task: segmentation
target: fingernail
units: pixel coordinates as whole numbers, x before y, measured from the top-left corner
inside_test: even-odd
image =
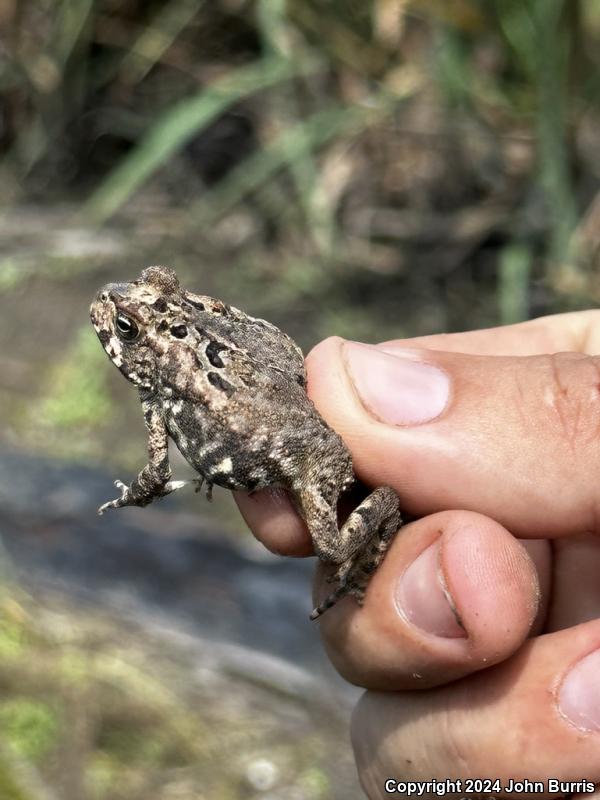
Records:
[[[558,693],[558,707],[563,716],[576,727],[582,730],[593,731],[600,731],[600,683],[598,679],[600,668],[600,649],[586,656],[575,665],[567,675],[563,681]]]
[[[418,360],[417,351],[406,350],[406,356],[393,355],[376,347],[354,342],[344,342],[344,357],[349,375],[363,404],[368,412],[384,422],[397,425],[417,425],[433,420],[442,413],[448,402],[450,391],[450,380],[448,375],[436,366]]]
[[[466,633],[460,622],[444,581],[440,566],[440,544],[438,540],[421,553],[402,575],[397,586],[395,598],[396,608],[406,620],[424,632],[447,638],[466,638]]]

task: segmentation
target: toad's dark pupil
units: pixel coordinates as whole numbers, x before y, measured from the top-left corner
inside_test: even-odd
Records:
[[[139,333],[139,330],[138,326],[134,320],[122,314],[118,314],[116,321],[116,327],[120,338],[126,341],[132,341],[136,339]]]

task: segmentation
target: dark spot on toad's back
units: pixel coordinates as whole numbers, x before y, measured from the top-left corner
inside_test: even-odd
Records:
[[[182,339],[186,337],[188,332],[186,326],[182,324],[176,324],[170,327],[170,331],[173,336],[179,339]]]
[[[217,373],[212,371],[207,373],[207,377],[210,384],[221,391],[223,391],[228,397],[232,395],[235,391],[234,387],[225,380]]]
[[[222,351],[227,350],[227,346],[214,340],[211,340],[206,347],[206,355],[211,365],[217,368],[223,368],[224,363],[219,354]]]

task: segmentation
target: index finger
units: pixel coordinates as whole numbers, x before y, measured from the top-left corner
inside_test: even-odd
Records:
[[[600,352],[600,311],[596,310],[582,311],[552,315],[506,326],[448,334],[444,333],[404,339],[398,339],[383,343],[387,347],[407,347],[422,348],[478,355],[504,355],[525,356],[568,351],[592,354]]]

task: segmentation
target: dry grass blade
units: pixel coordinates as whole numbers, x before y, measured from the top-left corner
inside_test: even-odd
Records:
[[[143,80],[151,69],[162,57],[173,42],[192,20],[204,3],[204,0],[179,0],[179,2],[171,2],[159,10],[151,23],[147,26],[124,56],[120,66],[119,71],[125,81],[133,84]]]
[[[358,134],[365,129],[378,123],[390,113],[398,97],[389,97],[382,92],[379,103],[373,103],[373,107],[349,106],[319,112],[299,123],[286,129],[262,150],[246,160],[204,198],[195,210],[208,220],[214,220],[226,213],[247,194],[257,189],[278,171],[295,163],[304,153],[314,151],[334,139],[341,140]],[[407,94],[417,89],[418,81],[414,81],[407,87]]]

